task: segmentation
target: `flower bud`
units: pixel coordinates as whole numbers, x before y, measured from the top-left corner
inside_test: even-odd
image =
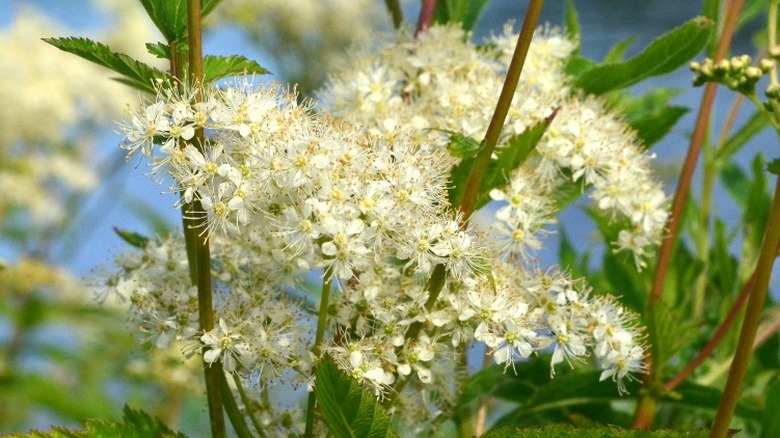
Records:
[[[761,72],[768,73],[775,65],[775,61],[771,59],[769,59],[763,58],[765,59],[761,59],[759,63],[759,68],[763,71]]]

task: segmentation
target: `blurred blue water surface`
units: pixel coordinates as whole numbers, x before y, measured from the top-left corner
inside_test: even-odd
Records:
[[[97,265],[110,265],[113,255],[124,250],[126,245],[111,231],[113,226],[153,234],[146,220],[142,219],[133,206],[142,202],[152,207],[155,213],[174,226],[180,227],[180,214],[172,208],[175,198],[171,195],[157,195],[168,187],[157,185],[144,175],[144,165],[119,166],[110,182],[89,199],[84,210],[89,221],[79,225],[75,250],[59,248],[64,263],[78,274],[88,276]],[[577,0],[576,5],[582,26],[581,50],[585,57],[601,60],[612,45],[629,37],[636,37],[627,53],[628,57],[635,54],[657,37],[697,15],[701,7],[701,1],[680,2],[676,0]],[[21,7],[34,7],[61,21],[76,32],[98,29],[108,20],[91,2],[84,0],[0,0],[0,27],[7,26]],[[204,38],[204,52],[214,54],[240,54],[257,59],[273,71],[273,60],[253,46],[238,30],[220,27]],[[475,39],[481,39],[493,32],[500,32],[502,24],[513,19],[518,28],[528,1],[508,0],[492,0],[475,32]],[[658,164],[678,165],[682,162],[688,145],[688,135],[694,123],[695,110],[682,119],[669,135],[654,147]],[[593,248],[592,238],[595,228],[580,206],[574,205],[561,216],[561,225],[579,250],[590,249],[594,254],[593,260],[599,260],[604,248]],[[636,94],[657,87],[679,88],[682,92],[673,102],[678,105],[696,109],[703,89],[690,87],[690,73],[684,68],[671,74],[644,82],[632,90]],[[742,150],[736,159],[744,169],[755,154],[761,151],[769,160],[777,156],[777,138],[767,132]],[[733,225],[739,220],[739,211],[721,186],[717,186],[713,209]],[[545,3],[540,21],[560,26],[563,21],[563,1]],[[554,233],[545,243],[546,248],[537,254],[540,266],[555,264],[559,238]],[[107,125],[105,137],[101,139],[101,156],[113,157],[120,138]],[[750,40],[755,29],[746,29],[739,33],[733,47],[733,53],[754,53]],[[733,94],[720,89],[716,103],[719,108],[727,108],[733,98]],[[417,2],[406,1],[407,19],[413,20]],[[722,125],[728,111],[722,110],[715,113],[715,127]],[[672,195],[676,180],[666,181],[666,192]],[[699,180],[694,182],[693,193],[699,192]],[[746,119],[746,110],[737,125]]]

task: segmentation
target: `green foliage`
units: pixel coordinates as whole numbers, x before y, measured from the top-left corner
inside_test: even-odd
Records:
[[[270,72],[261,66],[256,62],[245,57],[237,55],[232,56],[205,56],[203,60],[204,76],[204,83],[208,84],[221,78],[245,74],[264,75]]]
[[[754,112],[745,124],[743,125],[722,144],[718,148],[715,153],[715,158],[716,164],[721,165],[727,161],[746,144],[757,135],[765,130],[769,126],[769,122],[766,116],[759,112]]]
[[[778,413],[777,409],[780,404],[780,379],[776,379],[767,389],[765,405],[766,407],[761,421],[762,425],[761,434],[761,438],[771,438],[780,436],[780,416]]]
[[[322,419],[329,429],[337,438],[356,437],[377,438],[397,436],[391,425],[389,416],[373,395],[368,393],[359,383],[342,372],[331,359],[327,358],[319,363],[316,375],[315,395],[319,404],[322,408]]]
[[[148,15],[168,43],[179,41],[183,40],[186,36],[187,18],[187,0],[139,0],[147,12]],[[208,15],[222,0],[202,0],[202,16]]]
[[[573,40],[580,40],[581,30],[578,14],[574,5],[574,0],[567,0],[565,6],[564,20],[566,31],[566,36]],[[574,54],[575,55],[579,55],[579,46]]]
[[[49,432],[32,431],[28,434],[17,434],[12,436],[19,438],[108,438],[112,437],[133,438],[146,438],[150,437],[171,438],[186,438],[183,434],[174,432],[161,422],[142,411],[134,410],[126,406],[123,411],[124,415],[121,423],[105,420],[90,420],[86,422],[86,431],[76,431],[63,428],[54,428]]]
[[[433,20],[437,23],[461,23],[462,28],[467,31],[471,31],[474,27],[489,0],[442,0],[437,2]]]
[[[113,227],[114,232],[127,243],[131,245],[138,248],[144,248],[148,244],[149,238],[142,235],[138,233],[132,231],[120,229],[117,227]]]
[[[636,38],[634,36],[630,36],[620,41],[611,47],[605,56],[603,63],[615,63],[620,62],[624,60],[624,55],[626,50],[632,45]]]
[[[155,94],[157,82],[168,81],[169,77],[166,73],[121,53],[113,52],[107,45],[84,38],[74,37],[66,38],[45,38],[44,41],[62,50],[76,55],[89,61],[107,68],[121,75],[117,80],[139,90]]]
[[[506,184],[511,173],[524,162],[536,146],[549,125],[549,121],[542,121],[536,125],[528,128],[521,134],[510,138],[505,147],[496,149],[495,154],[498,158],[490,161],[489,166],[481,185],[475,205],[475,211],[490,202],[489,193],[491,189],[502,187]],[[465,158],[451,170],[450,175],[449,201],[454,206],[459,206],[474,162],[473,156]],[[468,140],[475,142],[472,138]]]
[[[737,165],[731,162],[724,165],[720,177],[727,191],[743,210],[742,226],[745,233],[746,243],[750,245],[748,249],[753,250],[756,254],[761,245],[769,211],[771,200],[768,190],[768,182],[764,170],[764,158],[759,154],[754,159],[751,166],[753,177],[749,178]]]
[[[658,430],[654,431],[640,430],[626,430],[614,427],[590,428],[576,428],[568,425],[556,424],[546,426],[537,428],[527,428],[519,429],[511,427],[507,427],[491,431],[484,435],[485,438],[703,438],[709,436],[708,431],[698,431],[682,432],[670,430]]]
[[[156,43],[145,43],[148,52],[158,58],[162,59],[166,59],[171,60],[171,53],[170,46],[161,42]]]
[[[625,62],[613,62],[598,65],[584,72],[575,79],[574,86],[588,93],[601,94],[630,86],[650,77],[668,73],[687,63],[690,59],[699,53],[709,40],[713,27],[712,21],[703,17],[698,17],[688,22],[655,40],[641,53]]]
[[[448,135],[449,141],[447,148],[448,152],[454,157],[462,159],[475,157],[485,146],[484,140],[480,142],[473,138],[466,136],[455,131],[434,128],[434,130],[442,132]]]
[[[650,146],[656,143],[667,134],[682,116],[690,110],[684,107],[670,105],[670,100],[679,94],[679,91],[666,88],[658,88],[649,91],[642,96],[636,97],[625,95],[621,96],[618,105],[627,122],[634,128],[645,146]]]

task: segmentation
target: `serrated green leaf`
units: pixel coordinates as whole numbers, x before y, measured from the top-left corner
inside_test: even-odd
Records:
[[[775,159],[773,160],[767,164],[767,170],[768,172],[776,175],[780,175],[780,159]]]
[[[391,425],[389,416],[376,399],[361,387],[359,383],[342,372],[331,359],[327,358],[320,362],[316,374],[315,396],[322,409],[322,419],[330,431],[338,438],[364,437],[369,438],[398,437]]]
[[[140,410],[133,410],[126,406],[123,411],[124,415],[122,423],[98,419],[86,421],[86,430],[78,431],[61,428],[54,428],[49,432],[32,431],[28,434],[13,435],[17,438],[106,438],[110,437],[137,438],[157,437],[162,438],[186,438],[184,434],[174,432],[159,420]]]
[[[204,76],[204,83],[208,84],[219,79],[226,77],[246,74],[251,75],[262,75],[269,74],[268,70],[261,66],[255,61],[239,55],[231,56],[205,56],[203,60]]]
[[[186,35],[187,15],[187,0],[139,0],[145,9],[147,14],[169,44],[175,41],[180,41],[184,39]]]
[[[632,45],[636,38],[635,36],[630,36],[620,41],[611,47],[607,53],[604,58],[603,63],[615,63],[620,62],[624,60],[624,55],[626,50]]]
[[[780,379],[776,379],[766,390],[766,399],[764,412],[762,417],[761,428],[761,438],[775,438],[780,436],[780,415],[778,415],[778,406],[780,406]]]
[[[149,238],[142,235],[138,233],[113,227],[114,232],[127,243],[134,247],[141,248],[145,248],[149,241]]]
[[[461,159],[475,157],[484,147],[484,141],[481,142],[471,137],[462,134],[455,131],[435,128],[431,128],[431,130],[443,132],[443,133],[447,134],[449,141],[446,148],[453,157]]]
[[[709,40],[713,27],[712,21],[704,17],[697,17],[653,41],[644,51],[627,61],[619,63],[610,63],[597,65],[576,78],[574,85],[586,92],[599,95],[613,90],[627,87],[647,78],[668,73],[685,64],[702,50]]]
[[[159,81],[169,81],[169,76],[164,72],[123,54],[114,52],[106,45],[84,38],[74,37],[66,38],[45,38],[44,41],[63,51],[71,53],[122,75],[121,81],[135,88],[152,94],[156,93],[155,86]]]
[[[156,43],[146,43],[145,45],[149,53],[158,58],[163,59],[171,59],[171,53],[170,46],[161,42]]]

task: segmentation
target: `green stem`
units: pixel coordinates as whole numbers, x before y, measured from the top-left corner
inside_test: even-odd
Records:
[[[319,358],[321,351],[321,345],[324,339],[325,330],[327,326],[327,318],[332,279],[332,272],[329,267],[325,272],[322,286],[317,329],[315,337],[315,341],[312,350],[315,359],[315,370],[316,368],[316,362]],[[304,437],[313,438],[314,414],[316,399],[315,393],[312,390],[309,394],[307,405],[306,422]]]
[[[221,373],[220,385],[223,397],[225,410],[236,433],[239,438],[252,438],[252,434],[245,422],[244,417],[239,408],[233,396],[232,391],[227,381],[225,374]]]
[[[247,395],[240,378],[237,373],[233,372],[232,376],[240,397],[245,407],[245,415],[248,416],[258,434],[262,437],[266,436],[261,425],[252,411],[251,405],[251,401]]]
[[[525,18],[498,102],[485,137],[485,146],[477,155],[469,176],[459,208],[462,214],[461,219],[462,224],[467,223],[474,209],[476,198],[479,193],[479,188],[487,171],[491,156],[496,146],[514,96],[522,69],[541,10],[543,0],[531,0]],[[432,309],[445,283],[447,273],[445,266],[440,264],[435,267],[427,284],[428,298],[425,304],[426,311]],[[393,396],[387,398],[383,404],[386,407],[390,407],[410,379],[407,377],[398,381],[394,387]],[[416,339],[423,326],[421,322],[412,323],[405,334],[405,339]]]
[[[460,210],[463,214],[464,222],[470,217],[474,210],[476,199],[479,194],[479,189],[486,173],[493,153],[497,144],[515,93],[526,57],[538,20],[544,0],[531,0],[529,5],[513,56],[507,71],[507,75],[498,101],[484,139],[485,145],[475,158],[462,198]]]
[[[400,29],[404,21],[403,12],[399,2],[399,0],[385,0],[386,5],[389,12],[395,29]]]
[[[780,241],[780,178],[778,178],[770,211],[757,267],[755,273],[755,285],[749,299],[733,362],[732,362],[728,378],[711,433],[711,437],[716,438],[727,437],[729,426],[739,394],[740,388],[748,366],[766,297],[772,269],[777,253],[777,248]]]
[[[205,212],[199,200],[194,200],[183,208],[184,231],[188,252],[188,261],[195,261],[195,269],[190,265],[190,274],[197,279],[199,321],[201,333],[205,333],[213,329],[214,323],[213,301],[211,287],[210,250],[208,236],[198,230],[205,230]],[[190,88],[196,92],[194,96],[195,103],[202,100],[202,94],[198,91],[202,85],[203,75],[201,14],[201,0],[188,0],[188,47],[190,76],[187,81]],[[204,361],[204,374],[212,438],[223,438],[226,434],[221,387],[224,376],[221,361],[208,365]],[[193,139],[194,146],[202,150],[205,141],[203,130],[198,128]],[[189,253],[194,250],[194,256]]]

